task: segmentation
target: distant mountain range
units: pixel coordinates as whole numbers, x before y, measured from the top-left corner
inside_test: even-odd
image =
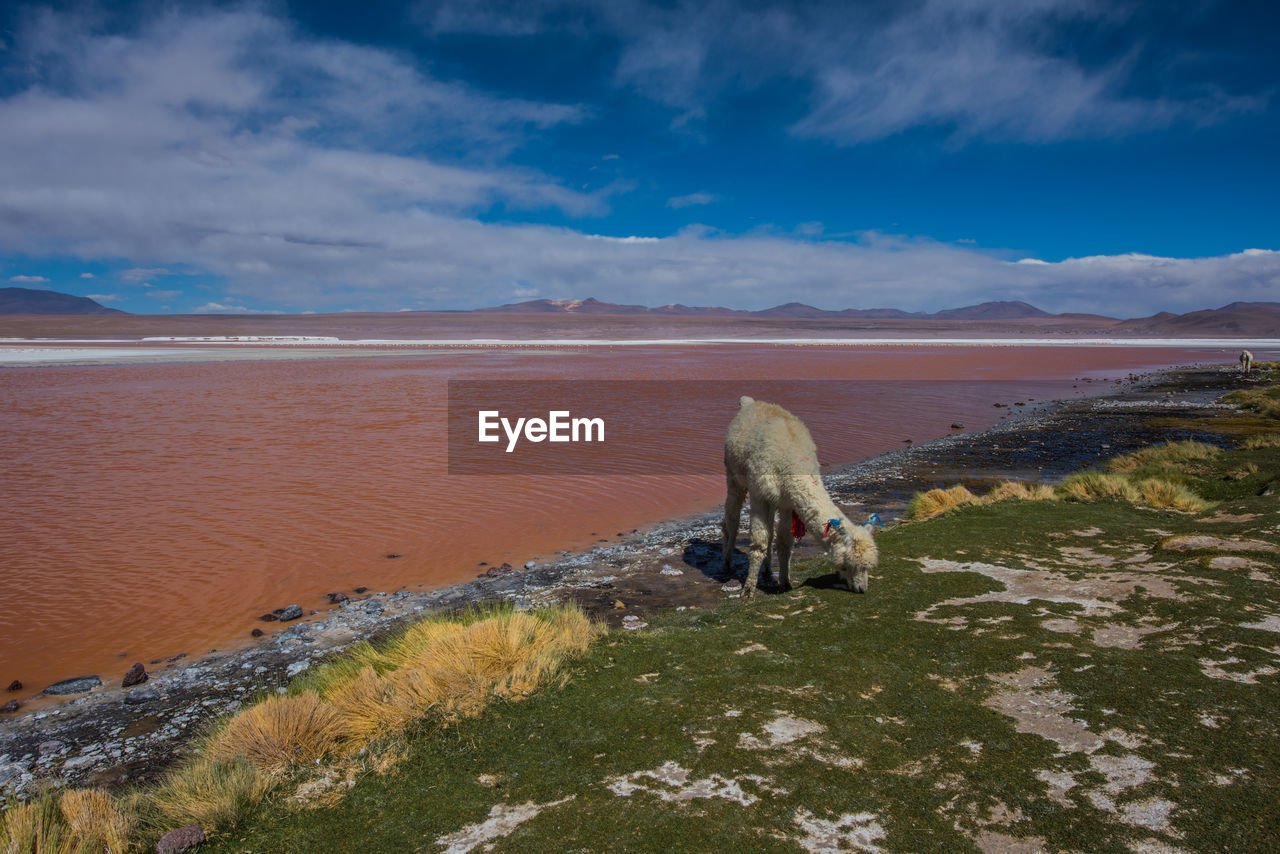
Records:
[[[1000,301],[932,313],[910,312],[889,308],[826,310],[798,302],[787,303],[767,309],[751,311],[718,307],[693,307],[680,304],[673,304],[656,307],[607,303],[591,298],[579,300],[555,300],[541,299],[474,310],[478,313],[616,315],[691,316],[720,317],[753,317],[791,319],[850,318],[885,319],[918,319],[1003,320],[1051,316],[1046,312],[1022,301]]]
[[[891,308],[825,310],[796,301],[756,311],[715,307],[699,307],[676,304],[653,307],[609,303],[592,298],[577,300],[534,300],[465,312],[432,313],[426,312],[395,313],[401,322],[414,324],[413,317],[427,315],[446,317],[472,316],[478,322],[502,323],[502,315],[523,316],[534,323],[540,320],[573,322],[572,317],[660,319],[687,318],[696,323],[700,318],[711,324],[745,320],[753,327],[777,327],[795,321],[796,325],[815,330],[914,330],[929,334],[993,330],[1008,334],[1083,334],[1188,337],[1280,337],[1280,302],[1237,302],[1217,308],[1178,314],[1163,312],[1145,318],[1121,319],[1095,314],[1051,314],[1023,301],[996,301],[934,312],[909,312]],[[0,288],[0,315],[123,315],[140,318],[160,318],[152,315],[133,315],[103,306],[91,299],[52,291],[12,287]]]
[[[0,314],[51,315],[90,315],[125,314],[125,312],[103,306],[91,299],[53,291],[12,287],[0,288]]]

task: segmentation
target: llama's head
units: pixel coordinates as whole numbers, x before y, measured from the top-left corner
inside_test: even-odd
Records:
[[[853,525],[846,523],[833,530],[829,556],[839,576],[850,590],[857,593],[863,593],[867,591],[869,570],[878,564],[878,551],[871,532],[866,526]]]

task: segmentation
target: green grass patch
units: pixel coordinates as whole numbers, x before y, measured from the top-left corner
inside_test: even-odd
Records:
[[[209,848],[224,852],[346,851],[356,837],[367,851],[440,851],[474,842],[477,850],[711,850],[794,851],[822,836],[832,848],[895,851],[972,851],[992,832],[1051,850],[1126,851],[1139,844],[1198,850],[1266,850],[1274,844],[1280,813],[1273,791],[1280,778],[1276,636],[1267,618],[1280,612],[1280,567],[1275,554],[1249,554],[1249,566],[1212,564],[1233,552],[1162,553],[1167,535],[1211,533],[1224,539],[1272,537],[1280,519],[1274,497],[1257,495],[1255,477],[1229,477],[1249,464],[1274,472],[1280,449],[1264,448],[1211,455],[1186,481],[1190,489],[1217,490],[1213,514],[1175,513],[1121,500],[968,502],[929,521],[900,526],[878,536],[881,561],[869,594],[859,596],[826,585],[831,570],[819,560],[796,566],[797,588],[786,594],[729,602],[715,610],[660,613],[643,632],[612,634],[575,661],[564,684],[517,702],[499,699],[478,716],[457,718],[446,727],[408,733],[403,760],[383,774],[366,774],[339,801],[321,810],[302,809],[272,797]]]

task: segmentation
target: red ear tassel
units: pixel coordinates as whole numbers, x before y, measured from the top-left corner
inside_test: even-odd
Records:
[[[798,540],[803,538],[807,532],[804,524],[793,509],[791,523],[791,533],[794,539]]]

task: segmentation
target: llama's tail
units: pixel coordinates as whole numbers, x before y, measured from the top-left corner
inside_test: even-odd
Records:
[[[741,396],[740,399],[740,407],[745,407],[755,402],[753,398],[749,396]]]

